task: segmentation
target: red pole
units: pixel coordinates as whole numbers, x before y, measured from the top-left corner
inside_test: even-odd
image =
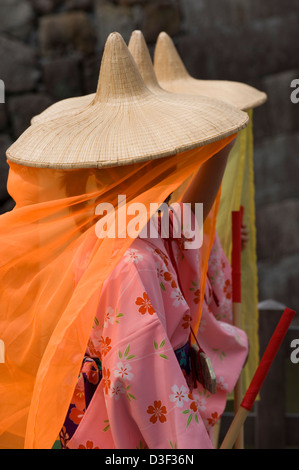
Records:
[[[270,367],[273,361],[293,319],[296,313],[295,311],[288,308],[286,308],[269,342],[254,376],[244,397],[237,413],[232,423],[220,448],[223,449],[231,449],[234,444],[239,433],[248,415],[261,388]]]

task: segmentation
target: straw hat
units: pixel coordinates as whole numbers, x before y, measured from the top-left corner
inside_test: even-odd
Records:
[[[153,93],[157,94],[168,93],[172,92],[178,96],[177,101],[181,100],[178,94],[198,94],[214,98],[226,102],[244,110],[256,107],[260,105],[266,101],[267,95],[252,87],[242,83],[225,81],[216,81],[196,80],[189,76],[182,61],[179,56],[171,39],[166,33],[162,32],[159,37],[155,53],[155,65],[165,77],[170,77],[170,81],[167,79],[165,84],[162,79],[163,89],[159,84],[145,40],[141,31],[136,30],[132,33],[128,47],[131,52],[146,85]],[[43,122],[67,114],[69,115],[85,107],[91,103],[95,96],[94,93],[83,96],[65,99],[55,103],[38,115],[32,118],[31,124]],[[162,71],[163,57],[163,53],[169,60],[164,62],[164,68]],[[160,66],[156,65],[159,60]]]
[[[190,104],[190,97],[186,99],[186,95],[176,94],[171,93],[161,88],[156,77],[151,57],[143,35],[140,30],[134,30],[129,41],[128,47],[135,61],[139,71],[147,87],[151,91],[156,94],[171,95],[173,100],[178,101],[183,101],[186,105]],[[55,103],[38,115],[32,118],[31,123],[40,123],[66,114],[69,115],[81,110],[91,103],[95,96],[95,93],[83,96],[65,99]]]
[[[167,33],[161,32],[157,41],[154,54],[154,68],[158,81],[162,88],[174,93],[179,93],[198,94],[218,99],[234,105],[240,109],[245,110],[252,109],[263,104],[268,99],[266,94],[246,84],[232,81],[212,80],[199,80],[190,76],[185,67],[176,49],[172,40]]]
[[[168,156],[213,142],[235,133],[248,125],[248,115],[234,107],[207,97],[189,97],[184,104],[165,96],[160,96],[152,94],[144,83],[133,58],[122,38],[118,33],[111,33],[107,40],[102,60],[98,86],[95,96],[91,103],[70,115],[30,126],[7,151],[8,160],[28,166],[70,169],[71,168],[104,167],[129,164]]]

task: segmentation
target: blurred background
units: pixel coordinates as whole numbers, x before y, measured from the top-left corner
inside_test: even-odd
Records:
[[[95,92],[103,48],[109,32],[118,31],[128,43],[132,30],[141,29],[152,53],[159,32],[165,31],[172,37],[190,74],[197,78],[243,81],[268,93],[268,102],[254,111],[255,175],[257,237],[259,281],[259,300],[273,299],[298,311],[299,303],[299,106],[291,102],[291,81],[299,77],[299,0],[66,0],[0,0],[0,78],[5,82],[6,102],[0,105],[0,213],[11,210],[14,204],[6,190],[8,167],[4,151],[29,126],[31,118],[58,100]],[[295,381],[291,387],[299,386],[297,365]]]

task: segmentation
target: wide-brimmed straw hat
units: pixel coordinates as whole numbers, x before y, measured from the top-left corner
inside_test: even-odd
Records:
[[[111,33],[107,40],[102,60],[97,91],[92,102],[82,109],[72,114],[30,126],[7,151],[7,159],[13,162],[29,166],[70,169],[71,168],[104,167],[128,164],[164,157],[205,145],[236,133],[248,124],[248,115],[234,107],[210,98],[203,97],[189,97],[184,104],[165,96],[159,96],[150,92],[143,81],[136,64],[121,36],[117,33]]]
[[[139,71],[146,85],[152,93],[169,95],[169,92],[161,88],[157,80],[153,66],[152,60],[142,32],[139,30],[135,30],[132,34],[128,46],[128,48],[132,55]],[[69,115],[83,109],[92,102],[95,96],[95,92],[87,95],[65,99],[57,102],[50,106],[40,114],[33,117],[31,121],[32,124],[40,123],[67,114]],[[186,95],[181,96],[181,94],[172,94],[173,100],[178,101],[182,100],[186,104],[190,103],[190,98],[186,99]]]
[[[156,66],[167,79],[165,83],[161,82],[165,88],[162,88],[159,83],[153,65],[152,60],[143,35],[141,31],[137,30],[132,33],[128,47],[148,88],[154,93],[159,94],[165,93],[168,88],[168,93],[172,92],[178,96],[178,101],[181,100],[181,94],[193,94],[211,97],[228,103],[234,105],[240,109],[245,110],[256,107],[264,103],[267,99],[267,95],[252,87],[243,83],[214,80],[197,80],[190,77],[170,37],[164,31],[160,34],[155,52],[156,56]],[[87,95],[65,99],[55,103],[38,115],[34,116],[31,121],[32,124],[41,122],[68,114],[75,113],[90,104],[95,97],[95,93]],[[165,68],[162,69],[161,64],[163,64],[163,53],[166,58]],[[159,67],[157,63],[160,62]]]
[[[218,99],[231,104],[243,110],[247,110],[255,108],[263,104],[267,99],[266,93],[260,91],[253,87],[243,83],[233,81],[217,80],[202,80],[191,77],[186,68],[172,40],[167,33],[161,32],[158,37],[155,48],[154,55],[154,68],[157,79],[161,87],[173,93],[179,93],[198,94]]]
[[[128,46],[128,48],[132,55],[139,71],[145,83],[149,90],[156,94],[170,95],[170,92],[167,91],[160,86],[156,77],[151,57],[143,35],[140,30],[135,30],[132,34]],[[38,115],[33,117],[31,121],[32,124],[38,123],[67,114],[69,115],[80,110],[84,109],[87,105],[91,103],[95,96],[95,93],[79,97],[75,97],[62,100],[55,103]],[[186,95],[178,94],[171,94],[174,101],[180,101],[185,103],[186,105],[190,103],[190,99]]]

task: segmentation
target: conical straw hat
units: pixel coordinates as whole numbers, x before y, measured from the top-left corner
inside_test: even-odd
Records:
[[[133,58],[121,36],[117,33],[111,33],[107,40],[102,60],[97,92],[92,102],[83,109],[73,114],[30,126],[7,151],[8,160],[28,166],[59,168],[105,167],[128,164],[168,156],[213,142],[233,134],[245,127],[248,123],[248,115],[234,107],[210,98],[192,97],[189,104],[182,104],[165,97],[155,95],[146,87]]]
[[[135,30],[132,34],[129,42],[128,47],[137,65],[139,71],[146,85],[152,93],[161,94],[171,94],[160,87],[155,74],[151,57],[143,35],[141,31]],[[47,120],[56,118],[66,114],[68,115],[81,110],[91,103],[95,96],[95,93],[78,97],[70,98],[59,101],[50,106],[44,111],[38,115],[33,117],[31,121],[32,124],[43,122]],[[173,98],[174,99],[179,101],[181,95],[176,94],[172,94]],[[190,103],[190,98],[186,99],[187,103]]]
[[[157,79],[150,55],[143,35],[141,31],[137,30],[132,33],[128,47],[131,52],[146,85],[153,93],[157,94],[166,93],[166,88],[169,90],[168,93],[172,92],[178,96],[177,101],[184,99],[180,94],[199,94],[221,100],[244,110],[255,107],[265,102],[267,98],[266,94],[252,87],[245,84],[236,82],[196,80],[189,76],[183,63],[179,56],[171,39],[166,33],[162,32],[159,37],[156,49],[156,69],[157,67],[157,60],[162,57],[162,52],[166,54],[168,58],[163,73],[171,78],[169,83],[163,84],[164,88],[161,87]],[[92,93],[84,96],[65,99],[55,103],[38,115],[34,116],[31,121],[32,124],[46,121],[66,114],[69,115],[78,111],[84,108],[91,103],[96,94]],[[161,53],[157,55],[158,47]]]
[[[162,89],[157,80],[153,66],[152,60],[142,32],[139,30],[134,30],[129,41],[128,47],[137,65],[139,71],[146,85],[152,93],[159,94],[170,95],[170,93],[164,89]],[[84,96],[65,99],[53,104],[40,114],[34,117],[31,121],[31,124],[43,122],[47,120],[56,118],[66,114],[69,115],[80,110],[81,110],[91,103],[95,96],[95,94],[89,94]],[[190,104],[190,98],[185,95],[171,93],[172,99],[176,101],[182,101],[186,104]]]
[[[162,88],[174,93],[178,93],[199,94],[221,100],[231,104],[243,110],[249,110],[261,105],[267,100],[267,95],[251,86],[239,82],[220,80],[201,80],[191,77],[185,67],[178,53],[172,40],[167,33],[161,32],[157,41],[154,54],[154,69],[159,83]]]
[[[161,87],[157,79],[150,54],[143,35],[141,31],[135,29],[131,36],[128,47],[137,65],[139,71],[147,87],[155,94],[168,94],[172,92],[172,98],[178,101],[185,101],[186,94],[190,94],[190,89],[187,89],[185,84],[179,85],[182,89],[178,92],[171,90],[167,91],[166,89]],[[211,81],[217,85],[208,85],[208,94],[203,91],[202,95],[228,102],[230,96],[227,92],[227,84],[229,84],[229,90],[233,91],[230,104],[236,105],[237,100],[237,107],[241,109],[245,102],[248,103],[248,90],[250,90],[250,97],[253,94],[260,97],[265,94],[245,84],[233,82]],[[53,104],[44,111],[32,119],[31,124],[38,123],[61,116],[65,114],[71,114],[82,109],[93,101],[95,94],[88,94],[88,95],[66,99]],[[177,71],[182,70],[185,77],[187,72],[175,49],[174,50],[178,66]],[[202,82],[204,87],[211,82],[195,80],[190,77],[197,89]],[[238,93],[235,95],[234,87],[238,87]],[[199,91],[196,89],[194,93],[198,95]],[[174,49],[174,46],[170,38],[166,35],[170,40]],[[162,37],[167,33],[161,33]],[[242,92],[242,96],[240,99],[240,92]],[[173,81],[171,85],[176,85]],[[218,83],[222,86],[219,88]],[[216,92],[217,96],[213,96]]]

